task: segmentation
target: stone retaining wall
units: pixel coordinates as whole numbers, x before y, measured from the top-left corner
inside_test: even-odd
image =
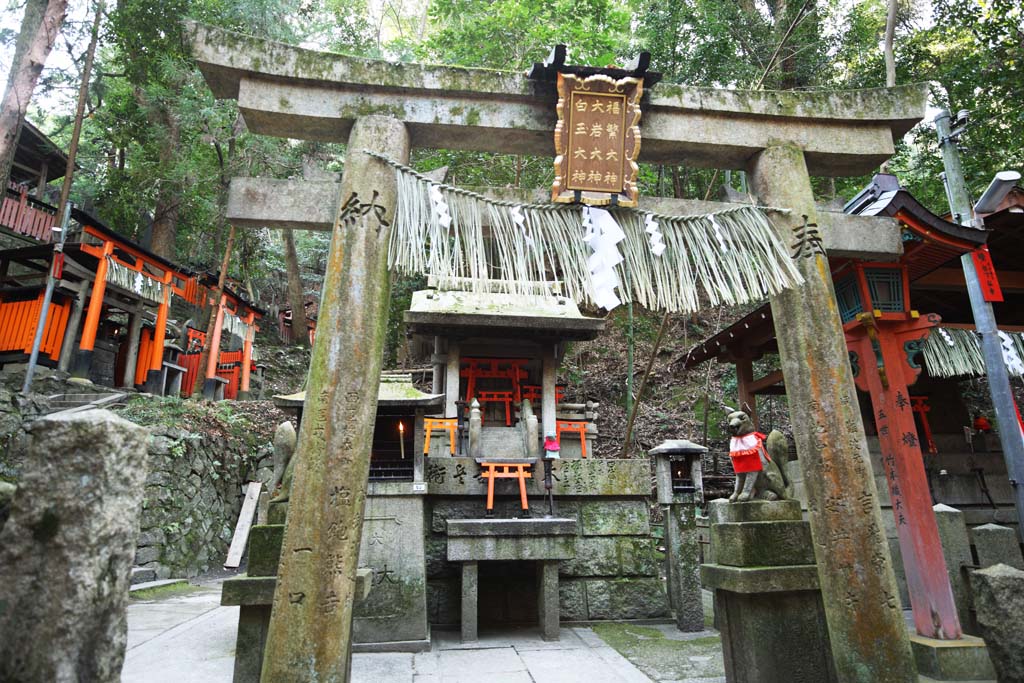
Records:
[[[609,620],[662,618],[670,615],[664,584],[660,576],[651,536],[646,500],[641,498],[562,497],[556,500],[557,516],[577,518],[576,558],[561,562],[559,569],[560,619],[567,621]],[[447,537],[445,532],[447,519],[478,518],[483,515],[483,500],[479,498],[431,497],[427,502],[426,556],[428,617],[431,624],[452,625],[460,622],[459,566],[446,560]],[[536,622],[536,582],[525,563],[480,563],[480,617],[482,624],[489,618],[499,622]],[[495,516],[507,518],[518,514],[518,498],[496,498]],[[535,514],[542,514],[541,500],[530,501]]]
[[[272,473],[272,449],[269,445],[253,454],[244,445],[202,436],[172,427],[154,427],[149,445],[150,465],[140,519],[140,532],[135,564],[154,571],[157,578],[192,577],[221,565],[225,559],[242,504],[244,483],[257,480],[268,484]]]

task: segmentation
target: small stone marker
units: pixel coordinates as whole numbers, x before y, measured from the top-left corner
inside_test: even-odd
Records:
[[[127,628],[125,612],[147,466],[147,430],[104,410],[90,410],[66,416],[48,416],[32,422],[25,464],[9,520],[0,533],[0,681],[88,681],[98,683],[119,681],[125,653]]]
[[[252,524],[254,515],[262,486],[262,482],[251,482],[247,484],[245,497],[226,560],[223,568],[237,568],[241,561]]]
[[[1024,681],[1024,571],[1002,564],[973,572],[971,578],[978,621],[999,681],[1006,683]]]
[[[997,564],[1004,564],[1024,571],[1024,559],[1022,555],[1016,532],[1011,528],[995,524],[986,524],[972,528],[972,534],[978,557],[978,565],[983,568],[991,567]]]
[[[962,628],[966,634],[978,635],[977,626],[972,616],[972,604],[970,588],[963,567],[973,565],[969,536],[963,513],[955,508],[942,504],[938,504],[933,507],[948,574]]]

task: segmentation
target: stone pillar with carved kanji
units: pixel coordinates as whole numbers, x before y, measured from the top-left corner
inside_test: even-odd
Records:
[[[401,122],[381,115],[357,119],[349,138],[337,218],[335,222],[308,379],[304,413],[295,454],[296,462],[262,674],[262,680],[279,682],[320,680],[348,681],[350,669],[353,603],[369,466],[390,290],[387,260],[389,229],[398,195],[392,170],[363,152],[370,149],[406,162],[409,155],[409,133]]]

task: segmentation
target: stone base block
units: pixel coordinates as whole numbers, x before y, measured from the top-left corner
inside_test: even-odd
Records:
[[[278,568],[284,529],[284,524],[279,525],[258,525],[251,528],[249,536],[247,574],[252,577],[261,576],[276,576]]]
[[[936,640],[912,633],[910,640],[918,672],[935,680],[944,681],[974,681],[995,679],[996,675],[985,644],[981,638],[965,635],[961,640]]]
[[[809,524],[802,521],[789,520],[785,521],[730,523],[715,524],[711,528],[711,542],[715,549],[716,564],[742,567],[799,565],[813,565],[815,562]]]
[[[797,520],[802,520],[802,513],[799,501],[795,500],[737,502],[731,503],[726,499],[717,499],[709,502],[708,513],[709,521],[713,524],[724,523],[763,522]]]
[[[724,590],[715,590],[715,613],[722,636],[726,680],[732,683],[793,683],[797,681],[820,683],[836,683],[836,679],[823,606],[819,591],[740,594]]]

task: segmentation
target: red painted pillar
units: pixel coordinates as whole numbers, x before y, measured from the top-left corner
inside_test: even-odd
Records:
[[[205,380],[203,390],[203,397],[209,400],[214,400],[216,393],[217,366],[219,362],[221,336],[226,298],[222,293],[217,307],[216,318],[212,338],[207,340],[209,347],[209,352],[205,374]]]
[[[91,292],[90,299],[82,332],[79,346],[71,373],[74,378],[88,379],[102,310],[106,284],[106,278],[109,266],[107,257],[112,254],[114,246],[113,242],[105,241],[103,246],[102,255],[99,259]]]
[[[867,313],[862,325],[849,325],[846,333],[849,349],[857,355],[853,358],[857,387],[870,393],[907,582],[915,626],[919,635],[939,639],[960,639],[962,632],[954,602],[940,541],[911,404],[908,387],[916,381],[920,368],[913,359],[927,337],[929,329],[940,322],[938,316],[898,321],[876,320]]]

